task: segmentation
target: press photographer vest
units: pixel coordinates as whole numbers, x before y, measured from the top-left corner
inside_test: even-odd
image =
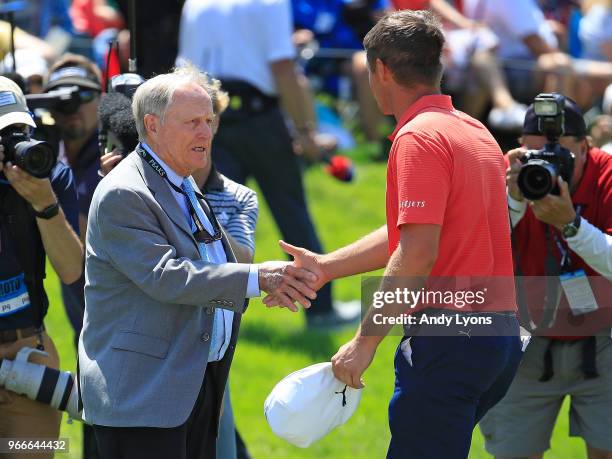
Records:
[[[48,299],[44,290],[43,281],[45,277],[45,260],[46,256],[34,214],[29,204],[10,186],[1,184],[0,191],[0,283],[3,289],[0,293],[0,302],[5,304],[4,313],[0,309],[0,330],[10,330],[42,325],[43,320],[48,308]],[[23,299],[26,290],[29,297],[29,306],[19,309],[14,303],[10,306],[6,299],[20,292]]]

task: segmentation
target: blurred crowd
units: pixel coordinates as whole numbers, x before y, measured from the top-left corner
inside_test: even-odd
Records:
[[[458,108],[481,120],[498,135],[519,133],[528,104],[537,93],[558,91],[574,99],[584,112],[595,145],[608,148],[611,140],[612,80],[612,2],[608,0],[524,0],[514,2],[495,0],[358,0],[346,1],[292,0],[293,42],[297,50],[296,63],[309,80],[301,84],[302,90],[332,96],[326,99],[315,97],[312,109],[320,131],[334,135],[338,146],[353,146],[354,142],[344,142],[344,136],[378,142],[391,131],[391,121],[380,114],[369,89],[366,62],[361,41],[376,20],[391,9],[430,9],[441,18],[446,35],[444,90],[452,95]],[[106,0],[29,0],[25,9],[14,12],[16,63],[11,54],[9,15],[5,13],[0,24],[0,70],[4,73],[15,72],[24,79],[26,92],[40,93],[50,63],[67,51],[84,55],[105,71],[108,65],[111,75],[127,70],[130,51],[128,18],[129,2]],[[156,1],[146,3],[150,8],[142,8],[138,1],[134,22],[138,35],[134,49],[139,61],[138,72],[146,77],[169,70],[179,52],[182,2]],[[109,41],[118,43],[109,59]],[[342,108],[345,101],[354,102],[348,112]],[[161,8],[166,12],[161,19],[153,13]]]

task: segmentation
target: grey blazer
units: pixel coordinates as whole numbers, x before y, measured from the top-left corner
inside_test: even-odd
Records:
[[[234,351],[240,318],[247,305],[245,299],[249,265],[236,263],[225,233],[223,239],[229,264],[216,265],[200,260],[197,246],[185,217],[166,182],[136,153],[131,153],[97,187],[90,207],[86,242],[85,295],[85,316],[79,343],[80,388],[83,401],[83,417],[87,423],[118,427],[175,427],[184,423],[190,415],[203,382],[207,364],[215,306],[236,311],[232,338],[226,356],[215,369],[216,385],[222,395]],[[212,415],[218,417],[219,405]]]

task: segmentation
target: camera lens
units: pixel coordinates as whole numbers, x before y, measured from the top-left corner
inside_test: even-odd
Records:
[[[51,171],[55,165],[57,158],[51,146],[47,143],[43,141],[22,141],[15,145],[15,163],[31,175],[40,178],[44,178],[49,176]]]
[[[536,200],[541,199],[552,191],[557,180],[557,169],[550,163],[543,160],[531,160],[521,168],[518,178],[518,185],[523,195],[530,200]]]

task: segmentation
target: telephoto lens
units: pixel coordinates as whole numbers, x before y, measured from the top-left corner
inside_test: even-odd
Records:
[[[27,397],[32,400],[49,405],[61,411],[65,411],[74,419],[81,420],[81,415],[79,411],[77,389],[73,375],[69,372],[62,371],[28,361],[29,356],[33,353],[47,355],[46,353],[32,348],[24,347],[18,353],[15,360],[0,359],[0,385],[8,390]]]

